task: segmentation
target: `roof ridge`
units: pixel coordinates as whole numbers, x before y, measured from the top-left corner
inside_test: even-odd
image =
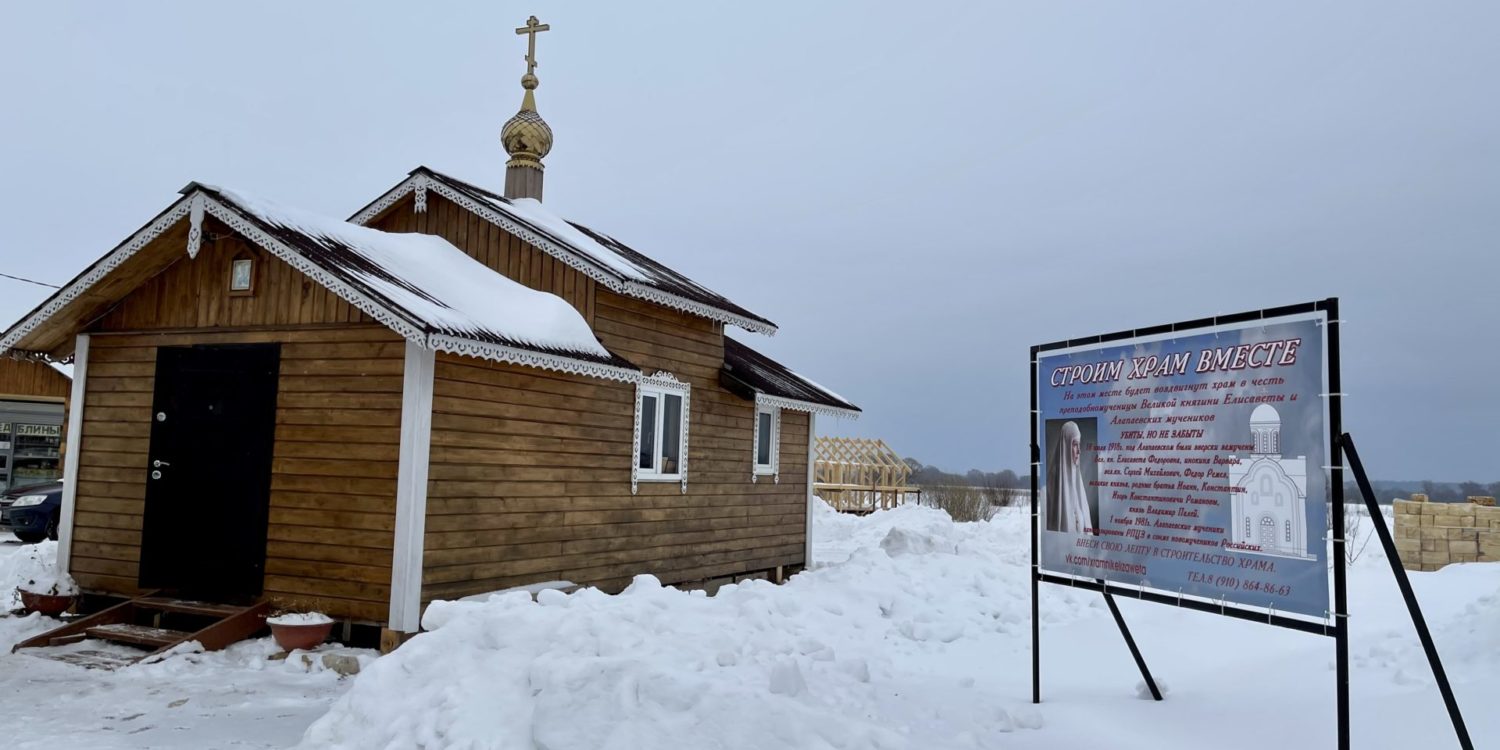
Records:
[[[554,213],[539,201],[516,201],[441,171],[422,165],[410,171],[406,179],[352,215],[350,221],[363,224],[384,212],[414,192],[418,210],[424,210],[426,192],[434,189],[465,209],[518,236],[614,291],[670,308],[741,327],[751,332],[773,335],[777,329],[775,323],[740,306],[702,284],[653,259],[606,233]]]

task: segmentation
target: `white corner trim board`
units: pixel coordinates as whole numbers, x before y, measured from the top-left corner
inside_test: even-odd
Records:
[[[807,495],[805,536],[804,569],[809,570],[813,568],[813,528],[814,510],[817,499],[814,488],[815,470],[816,423],[817,413],[810,413],[808,427],[807,478],[806,491]]]
[[[401,632],[412,633],[419,631],[423,559],[435,359],[435,352],[408,341],[406,346],[399,450],[397,500],[391,578],[391,592],[388,628]]]
[[[60,519],[58,529],[57,566],[59,570],[70,574],[71,545],[73,537],[79,470],[79,461],[89,357],[90,336],[86,333],[79,333],[76,338],[70,400],[68,405],[67,426]]]

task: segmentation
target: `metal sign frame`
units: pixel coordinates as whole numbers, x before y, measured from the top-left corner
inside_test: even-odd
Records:
[[[1045,582],[1101,592],[1154,699],[1162,700],[1161,694],[1114,601],[1116,595],[1257,622],[1334,638],[1336,654],[1336,681],[1340,748],[1348,748],[1349,682],[1347,583],[1344,531],[1344,499],[1343,456],[1339,437],[1342,433],[1338,298],[1329,299],[1066,340],[1030,347],[1031,392],[1030,396],[1031,538],[1033,703],[1040,703],[1040,631],[1039,606],[1040,584]],[[1259,321],[1274,322],[1279,318],[1319,312],[1325,313],[1326,414],[1328,439],[1331,560],[1333,569],[1332,610],[1329,621],[1318,622],[1237,603],[1216,602],[1142,587],[1132,587],[1099,579],[1087,580],[1040,570],[1038,493],[1040,478],[1038,375],[1039,356],[1047,351],[1175,333],[1197,333],[1213,327]]]
[[[1473,750],[1473,745],[1455,696],[1381,510],[1351,436],[1342,430],[1342,394],[1340,370],[1338,298],[1319,301],[1032,346],[1031,351],[1031,556],[1033,703],[1040,703],[1040,652],[1039,589],[1042,582],[1100,591],[1153,697],[1159,701],[1163,698],[1113,598],[1117,595],[1282,627],[1334,638],[1336,655],[1337,748],[1350,749],[1350,720],[1346,541],[1344,537],[1344,461],[1347,457],[1361,497],[1367,508],[1430,665],[1461,748]],[[1326,416],[1328,429],[1331,514],[1329,520],[1333,567],[1333,621],[1320,623],[1238,603],[1232,605],[1108,582],[1043,572],[1040,567],[1038,494],[1040,466],[1038,383],[1039,354],[1047,351],[1257,321],[1321,312],[1325,313]]]

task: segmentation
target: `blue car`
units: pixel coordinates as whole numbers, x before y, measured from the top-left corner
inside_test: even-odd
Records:
[[[0,496],[0,532],[9,531],[24,543],[35,543],[47,539],[57,540],[61,509],[62,482],[52,482],[13,489]]]

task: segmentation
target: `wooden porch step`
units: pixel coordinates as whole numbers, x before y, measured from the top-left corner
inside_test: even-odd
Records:
[[[158,649],[174,645],[190,636],[190,632],[125,623],[112,623],[89,628],[85,631],[89,637],[110,641],[126,643]]]
[[[11,652],[38,649],[37,655],[92,667],[109,668],[159,656],[186,641],[197,641],[205,651],[214,651],[254,635],[265,627],[265,620],[272,608],[269,601],[260,601],[244,606],[238,606],[179,599],[158,592],[120,603],[15,644]],[[80,643],[85,637],[142,647],[149,650],[134,658],[98,651],[75,650],[51,655],[44,653],[48,648]],[[191,632],[136,624],[162,612],[184,613],[204,617],[212,621]]]
[[[139,597],[133,601],[137,607],[143,609],[186,614],[217,618],[221,618],[241,612],[246,607],[226,604],[178,599],[167,597],[148,597]]]

